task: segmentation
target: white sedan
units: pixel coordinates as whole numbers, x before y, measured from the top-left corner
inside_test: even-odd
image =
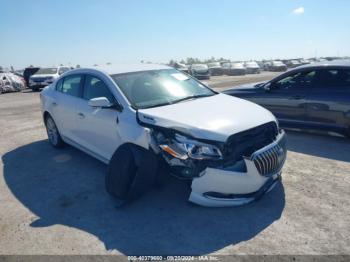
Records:
[[[251,202],[270,190],[278,183],[286,156],[285,136],[283,131],[279,129],[276,119],[270,112],[253,103],[216,92],[190,76],[167,66],[140,64],[142,65],[83,69],[78,69],[67,72],[49,86],[44,89],[41,94],[42,112],[50,143],[55,147],[61,147],[65,144],[72,145],[109,165],[106,177],[106,190],[122,202],[135,198],[152,186],[157,175],[168,173],[178,177],[192,180],[192,190],[189,200],[200,205],[209,206],[233,206]],[[159,172],[160,162],[166,163],[166,172]]]

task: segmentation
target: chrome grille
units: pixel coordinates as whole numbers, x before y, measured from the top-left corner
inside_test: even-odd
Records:
[[[277,138],[276,141],[269,145],[253,153],[250,158],[254,163],[258,171],[261,175],[269,177],[277,173],[281,170],[286,158],[287,149],[286,148],[286,143],[285,134],[283,130]]]

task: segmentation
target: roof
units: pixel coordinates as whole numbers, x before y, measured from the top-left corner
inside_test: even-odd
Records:
[[[91,67],[83,67],[78,69],[86,69],[99,70],[104,72],[110,75],[134,72],[143,71],[153,70],[172,69],[171,67],[163,65],[155,64],[146,64],[141,63],[137,64],[125,64],[107,65]]]
[[[306,68],[323,67],[332,67],[336,66],[343,67],[350,67],[350,60],[335,60],[333,61],[327,61],[317,62],[309,64],[296,67],[295,69]]]

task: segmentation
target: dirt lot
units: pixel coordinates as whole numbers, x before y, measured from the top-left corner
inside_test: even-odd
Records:
[[[195,206],[188,203],[189,187],[187,183],[168,177],[163,185],[151,191],[140,200],[120,209],[104,190],[105,165],[72,147],[56,150],[48,144],[39,109],[39,93],[26,92],[0,95],[0,254],[103,254],[114,253],[147,255],[152,254],[265,254],[350,254],[350,142],[346,138],[288,131],[288,156],[283,176],[283,183],[257,202],[243,207],[210,209]],[[214,77],[211,81],[218,87],[231,86],[232,82],[221,84]]]
[[[282,73],[278,72],[278,73],[274,72],[266,72],[264,71],[259,74],[249,74],[242,76],[213,76],[209,79],[211,80],[206,80],[204,81],[205,83],[219,91],[242,84],[256,82],[261,82],[272,79],[274,77]]]

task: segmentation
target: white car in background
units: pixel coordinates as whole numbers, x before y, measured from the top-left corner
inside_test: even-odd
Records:
[[[249,61],[251,62],[245,62],[244,65],[246,69],[246,73],[249,74],[260,74],[261,70],[257,62],[253,61]]]
[[[39,91],[41,87],[42,88],[51,84],[61,75],[66,72],[70,70],[70,68],[66,66],[60,66],[58,67],[53,67],[41,68],[33,75],[29,78],[29,87],[34,91]]]
[[[76,147],[107,164],[106,187],[108,192],[123,202],[138,196],[152,186],[157,175],[170,173],[180,178],[192,180],[192,191],[189,197],[190,201],[203,206],[233,206],[251,202],[270,190],[278,183],[286,156],[285,134],[279,128],[275,117],[267,110],[253,103],[213,91],[192,77],[166,66],[142,64],[141,65],[71,70],[41,92],[42,112],[50,143],[55,147],[61,147],[66,143]]]

